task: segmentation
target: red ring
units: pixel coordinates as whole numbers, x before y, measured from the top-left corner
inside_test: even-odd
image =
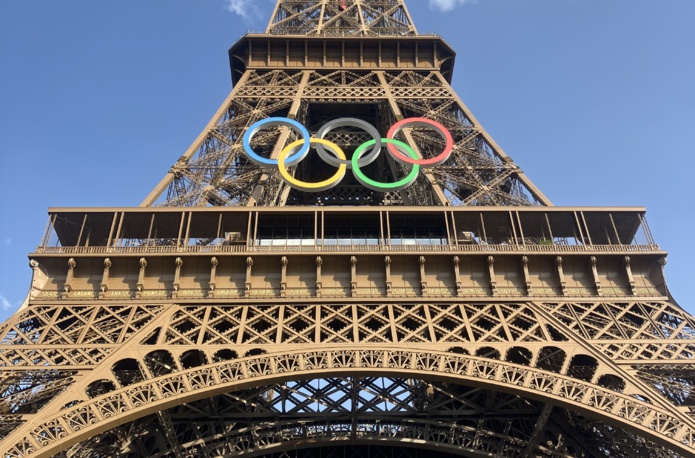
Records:
[[[400,162],[427,167],[431,167],[442,164],[448,159],[452,152],[454,143],[453,138],[448,129],[438,122],[425,118],[407,118],[398,122],[391,127],[387,135],[387,139],[395,139],[395,135],[408,124],[426,124],[433,127],[440,132],[446,143],[444,150],[441,154],[429,159],[420,159],[418,160],[410,158],[401,154],[393,144],[388,144],[387,148],[392,157]]]

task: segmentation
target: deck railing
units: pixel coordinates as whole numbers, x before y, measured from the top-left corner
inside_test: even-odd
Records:
[[[47,254],[91,255],[114,254],[196,254],[213,253],[218,254],[231,253],[325,253],[384,252],[402,253],[407,252],[442,253],[600,253],[645,253],[662,251],[658,245],[538,245],[488,245],[470,244],[448,245],[383,245],[334,245],[314,246],[298,245],[250,246],[218,245],[172,246],[147,246],[149,245],[120,247],[93,246],[89,247],[37,247],[36,253]]]

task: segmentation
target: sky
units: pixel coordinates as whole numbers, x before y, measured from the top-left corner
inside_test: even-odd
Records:
[[[419,33],[439,33],[457,52],[453,87],[492,137],[556,206],[644,206],[655,240],[669,253],[666,271],[669,288],[681,306],[695,314],[692,261],[695,257],[693,202],[695,193],[695,0],[408,0],[407,4]],[[265,31],[274,4],[273,0],[122,0],[118,2],[33,0],[2,0],[0,8],[0,321],[18,309],[31,283],[27,254],[35,250],[46,226],[48,206],[137,206],[202,130],[231,89],[227,50],[246,31]]]

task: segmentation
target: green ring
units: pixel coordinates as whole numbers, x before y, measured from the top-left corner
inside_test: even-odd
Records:
[[[412,184],[416,180],[421,166],[416,163],[409,174],[404,178],[396,182],[390,183],[384,183],[375,181],[367,177],[360,169],[359,160],[364,152],[370,147],[376,145],[376,140],[372,139],[359,146],[354,153],[351,160],[353,173],[356,179],[363,185],[375,191],[388,191],[404,189]],[[389,143],[401,148],[415,160],[419,159],[417,153],[407,144],[398,140],[383,138],[380,140],[384,143]]]

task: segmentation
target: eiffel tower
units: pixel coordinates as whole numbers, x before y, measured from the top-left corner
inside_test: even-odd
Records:
[[[439,36],[418,34],[403,0],[278,0],[265,34],[245,34],[229,51],[234,88],[208,125],[138,208],[51,208],[44,237],[30,259],[33,276],[29,299],[19,312],[0,327],[0,450],[3,457],[205,457],[264,456],[281,458],[520,457],[695,457],[695,319],[682,310],[669,294],[663,272],[666,256],[651,236],[643,208],[554,207],[491,138],[450,87],[455,53]]]

